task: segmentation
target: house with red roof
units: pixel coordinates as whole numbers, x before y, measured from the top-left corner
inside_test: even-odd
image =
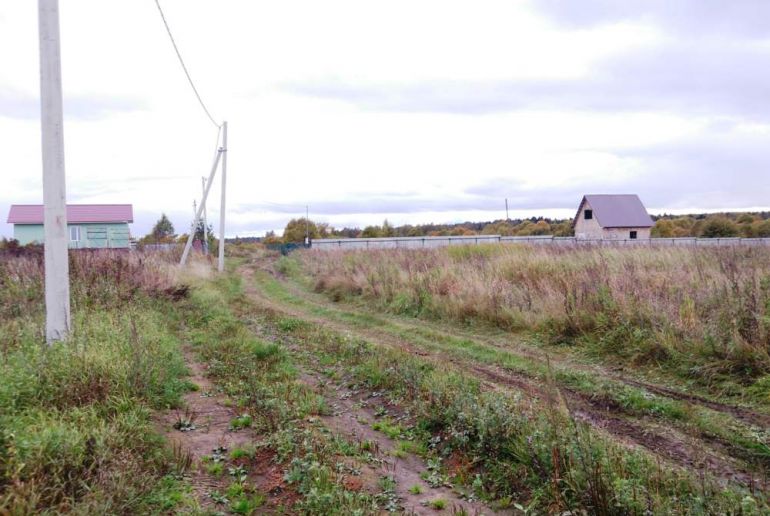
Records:
[[[66,211],[70,248],[130,248],[130,235],[129,224],[133,222],[133,208],[131,204],[69,204]],[[44,209],[43,205],[11,205],[7,221],[14,225],[14,237],[22,245],[34,243],[44,243]]]
[[[642,202],[638,196],[633,194],[594,194],[583,196],[572,224],[576,239],[617,240],[649,240],[653,222]]]

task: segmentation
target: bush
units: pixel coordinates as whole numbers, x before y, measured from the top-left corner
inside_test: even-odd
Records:
[[[288,243],[301,243],[305,242],[306,234],[311,240],[319,237],[318,227],[314,222],[304,218],[299,218],[297,219],[291,219],[284,230],[283,238],[283,242]]]
[[[708,238],[729,237],[737,237],[739,234],[739,229],[735,222],[725,217],[719,216],[715,216],[713,217],[709,217],[702,227],[700,235],[702,237]]]

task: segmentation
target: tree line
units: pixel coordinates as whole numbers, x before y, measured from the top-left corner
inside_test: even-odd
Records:
[[[551,235],[559,237],[574,236],[571,219],[531,218],[445,224],[393,225],[386,218],[381,225],[370,225],[363,228],[355,227],[334,228],[327,223],[308,220],[303,217],[292,219],[288,222],[281,237],[270,230],[262,241],[269,243],[303,243],[307,235],[311,239],[338,238],[362,238],[485,235],[524,236]],[[744,237],[749,238],[770,237],[770,211],[749,213],[732,213],[652,216],[655,223],[651,231],[652,237],[699,237],[703,238],[726,237]]]
[[[731,237],[758,238],[770,237],[770,212],[755,212],[753,213],[734,213],[683,215],[684,216],[665,215],[654,217],[655,224],[651,232],[652,237],[695,237],[708,238]]]

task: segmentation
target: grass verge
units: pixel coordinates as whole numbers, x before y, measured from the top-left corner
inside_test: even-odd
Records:
[[[0,256],[0,329],[3,345],[0,355],[0,513],[17,514],[49,513],[118,514],[155,512],[188,505],[185,482],[175,474],[174,458],[153,426],[152,410],[176,406],[189,386],[184,379],[186,371],[176,335],[169,329],[168,307],[173,304],[167,290],[172,283],[163,276],[159,263],[151,272],[125,256],[73,254],[71,267],[73,286],[73,331],[67,341],[50,347],[43,345],[42,269],[38,256]]]

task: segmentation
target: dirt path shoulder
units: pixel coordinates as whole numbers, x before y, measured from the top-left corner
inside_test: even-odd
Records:
[[[324,396],[333,410],[332,414],[321,418],[325,426],[335,433],[355,442],[365,443],[377,457],[378,471],[380,475],[391,477],[395,482],[395,492],[403,509],[409,514],[442,514],[431,504],[438,500],[445,502],[447,511],[452,514],[463,514],[474,515],[493,514],[492,510],[479,501],[470,499],[446,485],[432,485],[421,476],[428,473],[424,461],[419,457],[411,453],[397,452],[397,442],[372,428],[372,424],[377,418],[373,407],[365,401],[372,395],[355,392],[340,384],[330,384],[325,378],[311,371],[306,371],[302,376],[302,381],[311,386],[320,394]]]
[[[250,429],[232,430],[231,423],[239,414],[229,406],[227,399],[206,376],[205,366],[199,363],[191,349],[184,349],[185,359],[190,372],[189,379],[198,389],[184,395],[183,408],[159,414],[156,421],[162,433],[168,440],[175,455],[185,457],[181,460],[189,465],[184,474],[189,478],[198,506],[205,512],[217,513],[226,510],[230,500],[226,500],[227,487],[233,480],[228,472],[229,467],[244,466],[248,461],[248,484],[256,489],[275,492],[276,478],[281,479],[282,473],[272,461],[270,456],[257,456],[247,459],[231,460],[228,454],[234,450],[251,448],[258,438]],[[273,505],[280,501],[280,497],[274,497]]]

